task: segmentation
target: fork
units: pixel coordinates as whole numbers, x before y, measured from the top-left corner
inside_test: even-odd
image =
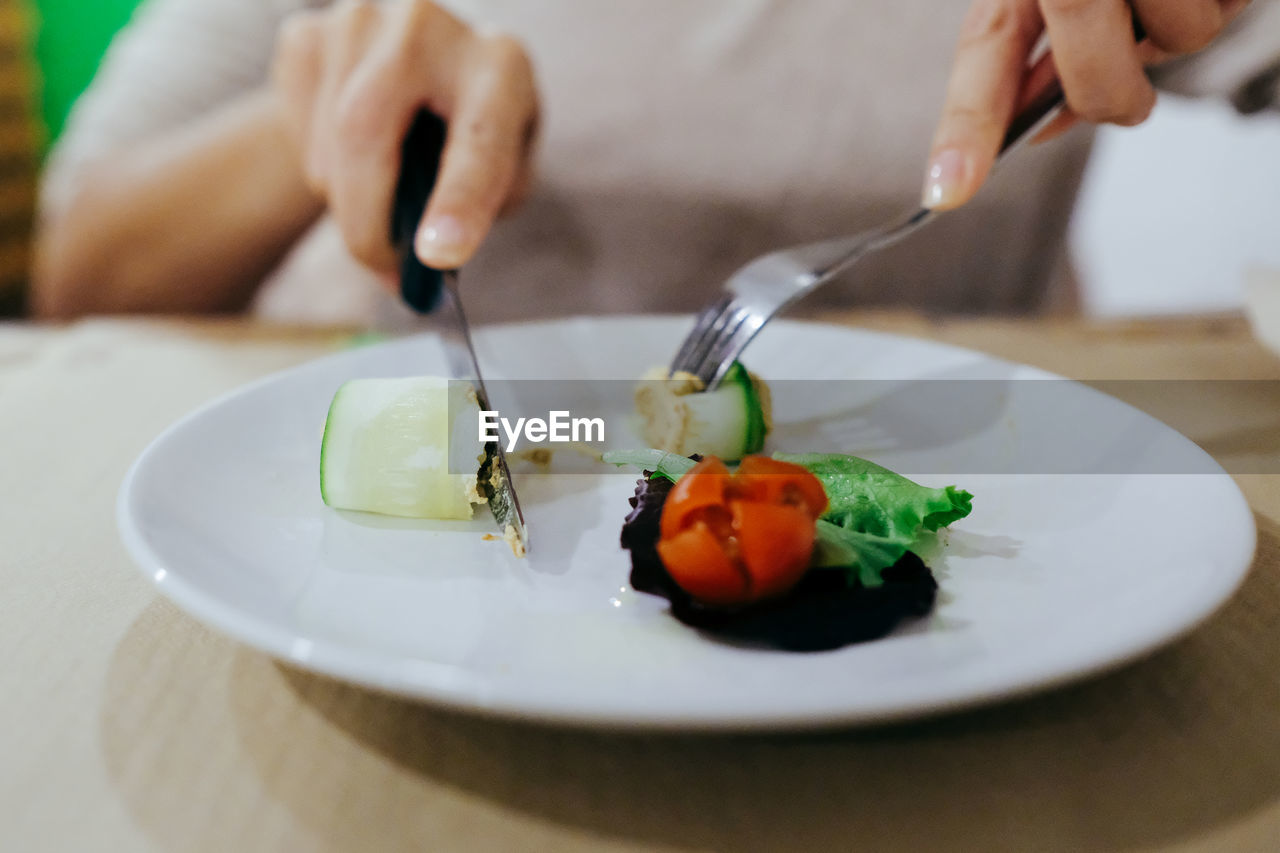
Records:
[[[898,221],[844,238],[808,244],[769,253],[753,260],[733,274],[723,286],[724,294],[701,311],[670,365],[670,373],[685,372],[697,375],[708,391],[716,388],[734,361],[769,320],[826,283],[870,253],[900,241],[930,221],[936,212],[923,206]],[[1056,118],[1065,100],[1060,82],[1055,79],[1014,118],[1003,140],[997,159],[1001,159]]]

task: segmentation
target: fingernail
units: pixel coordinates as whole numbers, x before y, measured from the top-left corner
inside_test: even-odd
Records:
[[[431,218],[424,223],[418,234],[415,247],[420,259],[426,265],[440,269],[450,269],[461,265],[470,249],[470,242],[467,230],[461,221],[452,216],[444,215]]]
[[[933,209],[950,207],[959,203],[966,186],[969,170],[968,158],[958,149],[943,149],[934,155],[928,166],[922,202],[925,207]]]

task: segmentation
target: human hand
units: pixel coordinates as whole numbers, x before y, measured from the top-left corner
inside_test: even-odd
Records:
[[[959,207],[974,196],[991,170],[1013,115],[1056,76],[1061,82],[1067,103],[1062,113],[1037,138],[1042,141],[1062,132],[1080,120],[1131,126],[1145,121],[1155,103],[1155,92],[1145,73],[1145,65],[1202,49],[1248,4],[1246,0],[973,0],[962,29],[940,122],[936,131],[926,175],[923,205],[939,210]],[[1029,67],[1031,55],[1042,35],[1047,35],[1050,51]],[[1147,40],[1135,44],[1135,20],[1142,25]]]
[[[417,112],[424,107],[444,119],[449,127],[437,182],[414,242],[422,263],[439,269],[456,268],[471,257],[500,213],[521,201],[531,181],[531,153],[538,120],[538,98],[531,64],[521,45],[507,36],[478,34],[457,18],[428,0],[403,0],[381,3],[370,0],[343,0],[326,10],[297,12],[284,23],[277,42],[272,77],[285,120],[298,147],[307,181],[326,201],[351,253],[392,285],[397,260],[390,239],[390,214],[400,166],[402,142]]]

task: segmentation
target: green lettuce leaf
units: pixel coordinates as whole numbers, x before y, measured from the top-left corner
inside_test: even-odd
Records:
[[[935,531],[969,515],[972,508],[972,494],[953,486],[936,489],[924,487],[894,472],[866,460],[842,454],[778,454],[774,458],[803,466],[819,477],[827,494],[830,505],[818,523],[815,565],[823,567],[854,567],[858,578],[864,586],[878,586],[882,583],[880,573],[916,546],[924,533]]]

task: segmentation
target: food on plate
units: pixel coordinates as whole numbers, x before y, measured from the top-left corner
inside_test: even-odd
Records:
[[[955,487],[930,489],[864,459],[840,454],[749,456],[733,472],[716,457],[683,457],[654,449],[605,454],[606,462],[633,465],[644,470],[622,529],[621,546],[630,552],[632,587],[668,598],[673,615],[682,622],[726,638],[795,650],[821,650],[883,636],[904,619],[926,615],[933,607],[938,584],[917,553],[930,534],[971,514],[972,495]]]
[[[705,393],[703,383],[694,375],[682,372],[671,375],[663,368],[654,368],[642,378],[635,392],[635,403],[643,438],[650,446],[685,456],[695,453],[714,455],[731,462],[760,451],[770,427],[770,395],[766,384],[735,361],[716,390]]]
[[[487,502],[480,471],[487,469],[485,444],[478,438],[477,424],[480,410],[474,389],[469,384],[438,377],[351,380],[338,389],[328,411],[321,448],[320,481],[322,498],[329,507],[405,517],[439,519],[471,519],[474,505]]]
[[[802,467],[761,456],[748,456],[733,473],[714,455],[697,463],[675,483],[664,502],[656,551],[671,578],[694,599],[705,604],[729,607],[747,605],[784,594],[797,584],[808,569],[814,546],[815,523],[829,502],[819,479]]]
[[[774,458],[800,465],[813,473],[821,482],[830,500],[826,511],[816,524],[815,567],[855,567],[858,582],[867,587],[879,585],[881,572],[901,559],[922,541],[923,537],[968,516],[972,509],[972,494],[954,486],[939,488],[924,487],[890,470],[864,459],[844,454],[793,454],[777,453]]]

